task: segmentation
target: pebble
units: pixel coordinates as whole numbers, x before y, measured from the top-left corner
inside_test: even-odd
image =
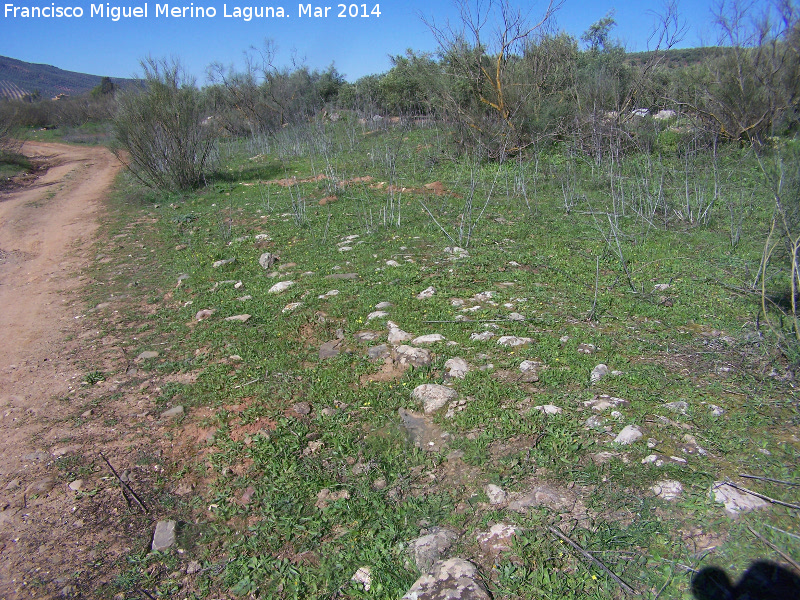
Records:
[[[388,317],[389,313],[385,311],[381,310],[377,310],[372,312],[368,314],[366,320],[369,321],[376,319],[380,319]]]
[[[532,338],[527,337],[507,336],[502,336],[497,341],[498,345],[501,345],[511,347],[516,347],[527,344],[531,343],[533,341]]]
[[[230,259],[226,259],[215,261],[212,265],[213,268],[217,268],[221,267],[225,265],[234,263],[236,260],[236,258],[232,258]]]
[[[453,378],[464,379],[469,371],[469,365],[463,358],[457,357],[446,360],[444,365],[445,373],[445,377],[449,379]]]
[[[614,443],[625,445],[628,445],[633,443],[642,437],[642,433],[638,426],[634,425],[628,425],[620,432],[614,440]]]
[[[73,481],[68,484],[69,489],[75,492],[76,492],[80,491],[83,487],[83,480],[79,479],[74,481]]]
[[[156,526],[152,541],[151,548],[154,551],[163,551],[168,549],[176,543],[176,521],[172,520],[168,520],[166,521],[159,521]]]
[[[430,298],[434,296],[436,292],[436,290],[432,285],[421,292],[415,296],[419,299],[426,299]]]
[[[412,392],[412,397],[423,404],[423,410],[427,415],[443,407],[451,401],[457,398],[458,394],[455,390],[439,384],[423,384],[416,387]]]
[[[246,322],[251,318],[251,314],[242,314],[238,315],[232,316],[225,318],[225,321],[232,322],[242,322],[242,323]]]
[[[164,412],[159,416],[163,419],[170,418],[176,418],[180,417],[184,415],[184,408],[182,405],[178,405]]]
[[[672,480],[663,480],[658,482],[657,482],[650,488],[656,496],[665,500],[674,500],[680,497],[683,491],[683,487],[680,481]]]
[[[276,284],[271,287],[268,291],[268,293],[281,293],[289,288],[294,285],[295,281],[284,281]]]
[[[440,334],[427,334],[415,338],[410,342],[413,344],[429,344],[436,343],[442,341],[446,341],[446,338]]]
[[[288,313],[292,312],[303,305],[303,303],[301,302],[297,302],[293,303],[289,303],[282,309],[282,313]]]
[[[494,484],[488,484],[485,489],[485,492],[489,500],[490,505],[499,505],[505,503],[507,498],[507,494],[503,489],[498,486]]]
[[[160,355],[157,351],[142,351],[136,358],[136,360],[144,360],[156,358]]]
[[[195,317],[197,321],[201,321],[212,316],[216,311],[213,309],[202,309],[196,313]]]

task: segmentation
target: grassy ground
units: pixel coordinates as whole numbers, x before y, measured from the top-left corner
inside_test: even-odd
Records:
[[[756,531],[789,555],[798,555],[796,511],[775,505],[733,518],[708,495],[713,482],[731,477],[768,496],[792,502],[792,487],[737,477],[742,473],[799,482],[797,394],[770,331],[757,331],[759,299],[745,292],[758,270],[769,208],[751,158],[731,149],[718,158],[720,196],[707,212],[713,181],[707,155],[693,162],[692,191],[687,197],[682,157],[665,153],[661,167],[631,158],[615,184],[628,190],[626,197],[612,196],[608,170],[558,149],[500,166],[451,160],[448,133],[435,129],[379,129],[343,123],[287,131],[271,142],[231,142],[222,149],[220,173],[195,195],[157,195],[124,182],[109,216],[106,246],[99,257],[90,304],[120,300],[113,327],[130,345],[130,355],[153,349],[160,355],[141,364],[139,380],[170,377],[158,388],[158,412],[180,404],[186,411],[170,430],[160,513],[181,523],[183,552],[151,553],[143,541],[108,594],[146,589],[156,597],[258,596],[268,598],[399,598],[419,575],[408,555],[408,543],[432,526],[448,526],[460,534],[448,554],[475,561],[495,598],[611,598],[625,595],[618,584],[549,532],[554,525],[648,598],[690,598],[691,571],[715,563],[737,577],[756,558],[782,559],[749,531]],[[419,384],[444,382],[444,362],[462,356],[472,367],[465,379],[450,382],[464,403],[435,413],[431,421],[450,436],[441,451],[428,452],[409,443],[398,409],[422,410],[410,393]],[[439,332],[447,341],[432,344],[432,365],[400,372],[366,350],[386,341],[387,318],[415,336]],[[550,490],[562,499],[517,510],[489,503],[486,484],[499,485],[513,501],[534,490]],[[475,535],[500,521],[518,527],[511,550],[498,553],[480,545]],[[650,488],[666,479],[681,481],[683,492],[677,500],[664,501]],[[625,425],[638,425],[645,435],[630,446],[612,442]],[[586,405],[606,395],[627,401],[599,414]],[[371,591],[349,580],[362,566],[372,567]],[[320,359],[320,345],[341,338],[338,356]],[[517,348],[496,343],[504,334],[532,338]],[[524,359],[539,363],[536,377],[523,377],[518,368]],[[602,362],[613,372],[592,385],[589,373]],[[367,319],[380,302],[391,302],[386,318]],[[267,271],[258,264],[264,251],[279,257]],[[550,403],[563,411],[550,416],[533,408]],[[381,333],[372,343],[355,338],[362,330]],[[279,281],[295,282],[285,292],[269,293]],[[189,561],[199,561],[201,572],[184,576]],[[470,337],[486,330],[496,335],[485,342]],[[357,273],[356,279],[327,279],[327,275]],[[653,169],[665,183],[661,202]],[[662,466],[642,461],[656,453]],[[295,176],[296,186],[273,182]],[[197,322],[201,308],[216,312]],[[433,285],[433,298],[416,298]],[[466,247],[466,257],[445,249]],[[246,322],[225,320],[246,313]]]

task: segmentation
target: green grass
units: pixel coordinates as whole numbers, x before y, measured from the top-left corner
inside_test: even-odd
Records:
[[[213,442],[202,460],[188,456],[165,475],[176,480],[196,471],[211,482],[203,497],[175,505],[210,529],[190,553],[204,565],[229,560],[197,576],[190,591],[198,598],[229,594],[287,598],[367,597],[398,598],[418,576],[404,549],[426,526],[447,524],[463,534],[451,554],[477,561],[496,598],[622,598],[619,586],[553,537],[546,526],[563,523],[571,538],[648,597],[690,598],[688,567],[722,564],[737,577],[753,559],[776,556],[742,527],[748,523],[790,554],[798,550],[796,539],[768,530],[768,524],[797,534],[791,515],[777,507],[732,521],[707,495],[712,482],[747,470],[766,477],[797,480],[797,401],[793,387],[768,373],[787,369],[769,334],[755,344],[751,335],[758,309],[753,297],[735,293],[758,268],[769,206],[764,194],[756,193],[738,245],[730,244],[728,208],[719,201],[705,225],[677,217],[681,164],[668,164],[672,206],[665,220],[655,216],[649,226],[630,208],[617,222],[618,247],[604,213],[612,210],[602,167],[575,163],[584,202],[565,215],[561,184],[566,156],[543,152],[536,172],[533,161],[476,167],[478,185],[468,257],[452,261],[443,248],[453,245],[422,207],[421,199],[456,242],[464,213],[469,167],[459,160],[426,164],[426,151],[448,150],[441,130],[391,130],[365,135],[346,123],[320,130],[286,132],[259,150],[240,140],[225,146],[219,175],[197,194],[161,195],[122,182],[107,229],[109,262],[97,265],[90,304],[117,297],[133,355],[158,344],[160,356],[137,367],[152,378],[194,372],[195,383],[161,383],[158,406],[184,404],[188,414],[173,434],[202,411],[198,426],[214,428]],[[413,334],[440,333],[458,345],[433,345],[434,364],[385,383],[361,384],[360,377],[379,371],[353,335],[365,328],[385,332],[385,320],[365,321],[381,301],[391,301],[390,318]],[[452,385],[468,403],[451,420],[438,413],[434,421],[452,436],[448,450],[424,454],[406,441],[397,409],[418,409],[409,392],[419,383],[441,383],[445,359],[463,356],[474,369]],[[545,483],[578,495],[587,511],[580,517],[541,506],[520,514],[488,506],[482,486],[494,482],[511,494]],[[175,560],[174,555],[134,555],[113,591],[145,587],[166,596],[175,591],[172,578],[150,576],[149,563]],[[500,520],[521,528],[513,550],[494,561],[482,558],[474,533]],[[414,189],[438,180],[455,195],[398,193],[401,225],[385,225],[383,217],[397,207],[375,183],[392,180],[387,148],[394,152],[396,185]],[[721,160],[726,192],[753,185],[754,166],[732,149]],[[608,432],[583,426],[592,411],[583,405],[600,393],[627,399],[618,420],[604,412]],[[325,168],[343,180],[370,174],[374,181],[333,190],[329,181],[308,181],[290,189],[258,180],[318,176]],[[537,382],[525,383],[497,376],[498,370],[514,372],[524,359],[544,363]],[[654,497],[649,487],[666,477],[683,482],[684,496],[669,503]],[[335,339],[339,329],[351,351],[325,361],[316,356],[321,343]],[[644,428],[645,438],[627,448],[612,445],[613,437],[628,423]],[[365,564],[373,569],[373,591],[365,594],[349,578]],[[531,336],[533,343],[513,349],[497,346],[499,335]],[[492,341],[470,340],[488,324],[456,321],[464,315],[496,325]],[[657,467],[641,462],[651,452],[688,460]],[[323,488],[349,494],[321,509],[314,505]],[[454,476],[448,454],[457,449],[471,478]],[[683,454],[685,433],[693,434],[708,455]],[[599,362],[616,371],[591,387],[588,374]],[[258,265],[265,250],[279,255],[275,277]],[[765,494],[788,499],[786,487],[751,484]],[[545,416],[531,408],[548,403],[562,407],[562,415]],[[697,547],[698,533],[716,536],[710,554]],[[302,400],[314,406],[310,417],[297,417],[291,407]],[[267,293],[275,282],[292,279],[296,284],[281,294]],[[456,297],[482,308],[467,314],[450,302]],[[663,406],[679,399],[690,405],[684,416]],[[359,280],[325,279],[326,274],[358,272]],[[487,289],[495,292],[492,303],[469,300]],[[512,309],[527,316],[523,323],[504,320]],[[217,311],[199,323],[193,315],[204,307]],[[438,291],[429,301],[415,296],[430,285]],[[247,323],[226,322],[224,317],[250,313]],[[317,201],[333,191],[339,200],[321,207]],[[617,455],[606,463],[593,460],[603,450]],[[297,197],[306,202],[305,219],[297,218]],[[594,355],[577,352],[583,343],[597,346]],[[289,302],[303,302],[293,313],[281,312]],[[725,409],[723,417],[713,417],[709,403]],[[489,192],[493,197],[482,217],[477,217]],[[236,262],[214,269],[214,261],[231,258]],[[352,235],[350,252],[338,249]],[[527,181],[527,202],[518,182]],[[252,488],[250,503],[240,500]]]

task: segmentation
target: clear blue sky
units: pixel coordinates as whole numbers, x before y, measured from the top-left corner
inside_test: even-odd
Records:
[[[213,62],[242,65],[242,52],[252,46],[261,46],[265,38],[273,39],[278,49],[278,63],[289,65],[293,54],[312,68],[325,69],[332,61],[350,82],[366,74],[384,72],[390,68],[389,55],[403,54],[408,47],[418,51],[436,51],[435,39],[418,15],[434,18],[438,24],[454,18],[455,10],[452,0],[388,0],[366,3],[368,13],[379,3],[380,16],[339,18],[337,4],[331,2],[327,18],[299,17],[298,3],[287,3],[282,0],[244,0],[240,1],[194,0],[169,6],[212,6],[217,10],[214,18],[177,18],[155,16],[157,2],[148,1],[148,18],[124,18],[116,22],[108,18],[90,17],[92,1],[88,0],[2,0],[0,15],[0,54],[29,62],[50,64],[66,70],[128,78],[139,71],[139,60],[146,56],[179,58],[201,84],[205,82],[206,67]],[[566,0],[556,17],[558,28],[577,37],[613,8],[618,23],[615,34],[629,51],[644,50],[653,24],[652,12],[664,10],[661,0]],[[681,48],[715,43],[716,37],[712,24],[711,7],[714,0],[681,0],[677,9],[688,27]],[[27,18],[6,16],[6,8],[12,1],[15,6],[82,7],[83,18]],[[289,17],[261,19],[226,18],[223,13],[225,3],[229,14],[248,1],[283,7]],[[518,2],[534,17],[541,14],[546,4],[542,2]],[[111,6],[145,6],[143,0],[124,0],[119,4],[110,1]]]

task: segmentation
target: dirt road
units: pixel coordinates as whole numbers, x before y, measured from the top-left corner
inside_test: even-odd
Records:
[[[78,387],[83,373],[75,363],[81,337],[81,303],[73,292],[82,284],[76,273],[91,260],[89,252],[103,208],[102,203],[120,166],[116,158],[104,148],[27,142],[22,151],[49,166],[44,175],[14,191],[0,194],[0,598],[46,597],[70,591],[71,581],[58,579],[75,560],[86,561],[87,557],[79,552],[82,522],[74,517],[75,492],[68,488],[57,460],[67,459],[82,448],[81,441],[75,442],[71,424],[70,388]]]

